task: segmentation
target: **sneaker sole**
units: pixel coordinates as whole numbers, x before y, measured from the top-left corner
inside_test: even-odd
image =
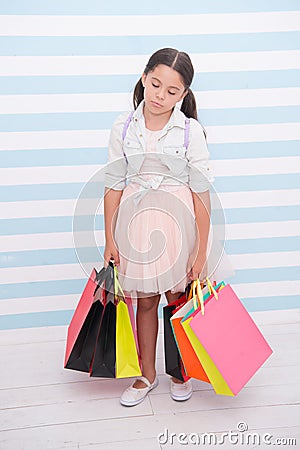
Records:
[[[178,396],[178,397],[174,395],[171,394],[171,398],[176,401],[180,402],[189,400],[191,398],[192,394],[191,392],[189,395],[182,397],[184,396]]]

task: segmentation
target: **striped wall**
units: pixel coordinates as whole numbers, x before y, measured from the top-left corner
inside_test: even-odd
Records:
[[[189,52],[194,63],[196,74],[192,87],[197,97],[201,121],[207,129],[209,146],[216,179],[215,186],[220,195],[227,220],[227,250],[236,269],[236,276],[231,282],[249,311],[299,308],[300,222],[299,193],[300,101],[300,1],[257,0],[236,2],[219,0],[203,1],[120,1],[72,0],[44,2],[29,0],[25,2],[15,0],[10,2],[0,1],[0,211],[0,329],[63,325],[68,323],[86,281],[86,275],[78,262],[73,242],[72,223],[76,201],[84,185],[106,161],[109,129],[116,116],[129,107],[132,89],[148,58],[158,48],[170,46]],[[96,224],[99,245],[103,245],[103,217],[100,210]]]

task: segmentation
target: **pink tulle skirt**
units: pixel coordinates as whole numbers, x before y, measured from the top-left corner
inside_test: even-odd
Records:
[[[145,296],[165,292],[169,290],[173,293],[178,292],[183,292],[189,282],[188,273],[192,266],[196,249],[196,226],[192,193],[187,185],[161,185],[156,189],[144,189],[138,184],[131,182],[123,191],[115,227],[115,240],[120,253],[119,278],[124,290],[134,296]],[[211,245],[213,241],[210,237],[207,266],[207,274],[214,279],[218,280],[228,273],[228,264],[224,263],[224,257],[221,246]]]

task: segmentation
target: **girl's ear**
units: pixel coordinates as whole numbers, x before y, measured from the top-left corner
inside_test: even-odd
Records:
[[[144,72],[141,77],[141,81],[144,88],[145,87],[146,75]]]
[[[183,100],[186,96],[187,95],[189,94],[189,90],[187,88],[183,93],[180,99],[180,101]]]

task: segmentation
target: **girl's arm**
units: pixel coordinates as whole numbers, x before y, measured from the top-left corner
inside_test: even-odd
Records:
[[[106,268],[110,260],[110,259],[114,259],[115,264],[118,265],[119,263],[119,253],[115,243],[113,234],[117,215],[117,210],[119,206],[123,190],[114,190],[109,188],[105,188],[104,201],[104,210],[105,232],[105,238],[106,242],[104,254],[104,265]]]
[[[194,259],[192,267],[189,275],[191,280],[195,280],[199,277],[201,281],[207,276],[206,270],[207,246],[210,227],[210,213],[211,209],[210,200],[210,195],[209,191],[204,191],[206,192],[198,193],[192,192],[193,198],[195,215],[195,219],[197,227],[197,238],[195,248],[195,252],[193,256]]]

